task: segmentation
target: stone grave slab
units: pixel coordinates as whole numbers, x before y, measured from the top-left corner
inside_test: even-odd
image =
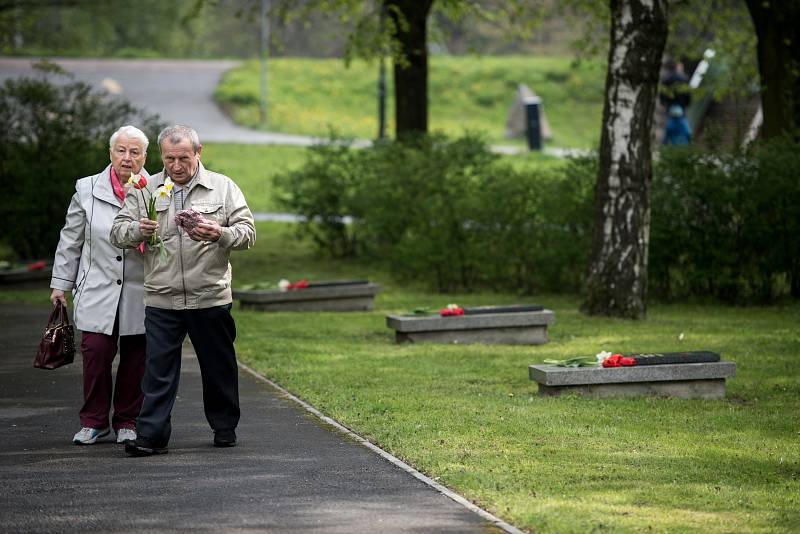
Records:
[[[467,308],[464,315],[447,317],[436,316],[388,315],[386,321],[388,327],[394,329],[397,343],[410,342],[481,344],[538,345],[548,342],[547,327],[555,323],[555,315],[553,311],[539,307],[534,311],[516,311],[505,306],[495,313],[490,307],[482,308]]]
[[[337,281],[312,283],[306,289],[285,291],[275,290],[233,290],[233,298],[240,301],[242,310],[251,310],[271,312],[293,311],[297,312],[314,311],[336,312],[349,311],[367,311],[373,308],[375,295],[380,292],[382,286],[366,281]]]
[[[735,363],[730,361],[716,361],[716,362],[660,364],[610,368],[584,367],[572,368],[546,364],[529,366],[529,378],[537,382],[540,396],[558,396],[564,394],[576,394],[600,398],[615,397],[662,396],[682,398],[724,399],[726,379],[735,376]]]
[[[0,287],[5,287],[9,289],[16,289],[42,287],[48,287],[52,274],[52,264],[47,264],[43,267],[31,270],[29,267],[23,267],[8,269],[0,269]]]

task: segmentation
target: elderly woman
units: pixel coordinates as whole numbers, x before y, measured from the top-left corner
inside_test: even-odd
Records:
[[[141,387],[145,358],[143,273],[143,255],[138,249],[124,250],[113,246],[109,240],[112,222],[124,203],[127,181],[132,174],[147,174],[142,168],[149,141],[142,131],[132,126],[123,126],[110,137],[110,165],[98,174],[79,179],[68,210],[55,255],[51,283],[52,292],[50,298],[54,306],[58,300],[66,306],[65,291],[73,291],[74,325],[83,333],[80,347],[83,358],[83,386],[84,400],[80,412],[81,429],[74,435],[73,444],[88,445],[109,434],[109,414],[113,398],[113,415],[111,422],[118,444],[136,440],[135,424],[143,399]],[[112,363],[119,348],[120,358],[114,386],[112,378]]]

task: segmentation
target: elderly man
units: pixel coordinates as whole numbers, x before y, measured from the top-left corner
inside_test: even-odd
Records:
[[[157,221],[150,220],[147,215],[146,196],[134,190],[129,192],[124,207],[115,218],[111,231],[111,241],[119,247],[134,248],[157,233],[166,251],[166,258],[155,247],[149,246],[144,257],[145,327],[147,342],[147,361],[142,385],[144,399],[137,423],[137,439],[126,445],[126,452],[134,457],[166,453],[171,431],[171,411],[176,397],[179,380],[182,344],[187,332],[197,354],[202,376],[205,415],[214,433],[214,446],[228,447],[236,445],[235,430],[239,421],[238,374],[234,348],[235,326],[230,310],[232,301],[230,251],[250,248],[255,243],[255,229],[252,215],[240,190],[230,178],[205,169],[200,160],[202,148],[197,134],[192,128],[175,125],[162,130],[158,138],[164,170],[149,181],[146,188],[152,196],[162,184],[173,184],[172,194],[156,195]],[[175,213],[190,208],[201,215],[203,223],[185,227],[176,225]]]

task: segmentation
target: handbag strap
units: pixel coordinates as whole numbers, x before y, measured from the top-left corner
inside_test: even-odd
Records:
[[[64,324],[69,325],[68,313],[67,315],[66,308],[59,299],[51,312],[47,325],[47,329],[50,329],[54,327],[59,326]]]
[[[69,326],[70,324],[69,317],[66,306],[61,303],[61,301],[56,301],[58,302],[59,314],[60,324]]]

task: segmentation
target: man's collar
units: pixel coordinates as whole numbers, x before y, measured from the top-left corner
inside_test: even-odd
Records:
[[[175,184],[174,186],[182,189],[185,188],[188,193],[194,186],[199,184],[208,189],[214,189],[213,183],[208,176],[208,171],[206,171],[201,162],[198,162],[198,167],[194,176],[186,183],[182,185]],[[169,176],[165,168],[162,174],[162,183]]]
[[[196,175],[193,179],[194,183],[201,185],[207,189],[212,189],[214,188],[213,184],[208,175],[208,171],[203,167],[202,162],[198,162],[198,169]]]

